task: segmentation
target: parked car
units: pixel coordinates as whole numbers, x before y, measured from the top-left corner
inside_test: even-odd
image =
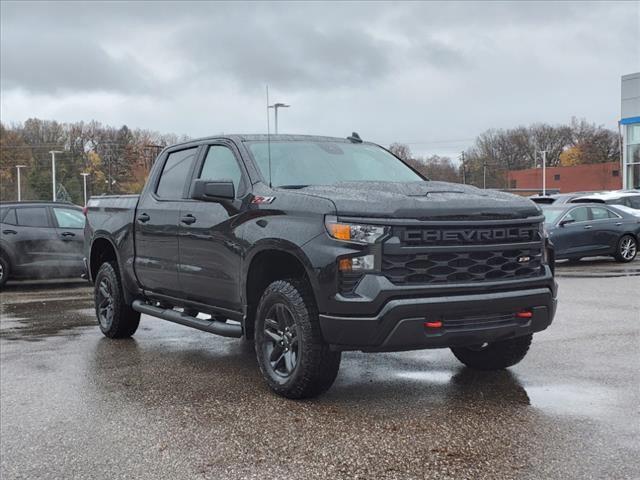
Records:
[[[588,205],[565,204],[560,206],[543,206],[543,211],[545,218],[545,225],[550,239],[554,246],[556,259],[567,259],[576,261],[583,257],[601,255],[612,256],[619,262],[629,262],[634,260],[637,254],[640,235],[640,218],[614,206],[596,204]]]
[[[527,199],[503,192],[483,190],[467,185],[428,181],[390,152],[353,134],[349,139],[292,135],[223,136],[196,140],[166,148],[156,161],[141,195],[92,197],[88,203],[85,236],[89,275],[95,286],[96,317],[103,334],[110,338],[130,337],[137,330],[142,313],[212,333],[253,341],[262,376],[273,391],[290,398],[314,397],[329,388],[337,376],[342,351],[382,352],[447,347],[467,367],[492,371],[514,365],[525,357],[534,333],[548,328],[555,314],[557,288],[549,258],[554,258],[543,232],[540,208]]]
[[[21,202],[17,203],[0,203],[0,286],[4,285],[9,278],[48,278],[80,276],[84,271],[83,257],[84,229],[85,218],[81,208],[70,203],[38,202]]]
[[[538,204],[542,205],[546,205],[553,204],[555,205],[568,203],[574,199],[587,195],[593,192],[573,192],[571,193],[558,194],[546,195],[535,195],[528,198]]]
[[[640,211],[640,192],[626,191],[613,191],[609,192],[595,193],[588,195],[580,196],[571,200],[570,203],[601,203],[609,205],[620,205]]]

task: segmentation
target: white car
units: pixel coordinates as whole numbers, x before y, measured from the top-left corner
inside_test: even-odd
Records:
[[[621,206],[633,211],[634,215],[640,214],[640,192],[626,191],[612,191],[610,192],[594,193],[570,200],[570,203],[602,203],[610,205]]]

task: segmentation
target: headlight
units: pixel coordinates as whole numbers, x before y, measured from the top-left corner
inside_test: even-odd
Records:
[[[336,217],[330,216],[325,217],[325,224],[327,231],[331,237],[340,240],[366,244],[373,244],[386,233],[386,227],[362,224],[353,224],[339,223]]]

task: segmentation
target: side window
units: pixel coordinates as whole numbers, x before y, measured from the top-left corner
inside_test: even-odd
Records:
[[[80,212],[76,210],[61,208],[53,208],[54,213],[58,226],[61,228],[77,229],[84,228],[85,220],[84,215]]]
[[[34,207],[32,208],[21,208],[17,209],[17,225],[31,227],[50,227],[46,207]]]
[[[8,209],[9,208],[4,208],[0,210],[0,222],[3,223],[12,225],[16,225],[17,223],[16,217],[15,210],[14,208]]]
[[[629,197],[631,208],[638,209],[640,209],[640,195],[638,196]]]
[[[620,216],[613,212],[614,211],[608,210],[608,214],[609,218],[620,218]]]
[[[601,220],[610,218],[609,215],[609,210],[603,207],[590,207],[591,212],[593,221],[594,220]]]
[[[170,153],[164,165],[156,192],[159,197],[169,199],[181,199],[187,179],[196,156],[197,148],[192,148]]]
[[[232,180],[234,184],[234,188],[237,193],[241,178],[241,169],[232,151],[228,147],[215,145],[209,147],[199,178],[211,180]]]
[[[563,220],[573,220],[576,222],[583,222],[589,220],[588,207],[580,207],[573,210],[566,215]]]

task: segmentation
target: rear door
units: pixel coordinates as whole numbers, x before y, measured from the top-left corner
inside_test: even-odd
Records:
[[[160,174],[151,179],[140,198],[135,217],[135,269],[137,277],[144,289],[167,295],[179,295],[180,291],[177,269],[178,253],[178,227],[181,204],[184,200],[187,192],[188,182],[192,175],[199,148],[197,146],[170,151],[157,161],[163,162]]]
[[[624,233],[623,228],[623,221],[622,217],[611,210],[603,206],[592,206],[590,208],[593,240],[594,244],[594,249],[603,253],[610,253],[615,251],[620,236]]]
[[[62,267],[69,270],[70,272],[76,270],[81,272],[83,267],[84,228],[85,218],[81,210],[68,207],[64,207],[52,206],[53,218],[55,224],[57,237],[56,250],[59,261]]]
[[[180,254],[179,277],[185,298],[210,305],[238,311],[240,302],[238,290],[241,252],[240,242],[234,235],[233,220],[238,213],[229,202],[223,203],[195,200],[190,200],[183,203],[180,216],[179,235]],[[197,168],[195,178],[211,180],[233,180],[236,198],[242,197],[248,189],[248,181],[241,161],[233,145],[229,143],[207,145],[202,159]]]

